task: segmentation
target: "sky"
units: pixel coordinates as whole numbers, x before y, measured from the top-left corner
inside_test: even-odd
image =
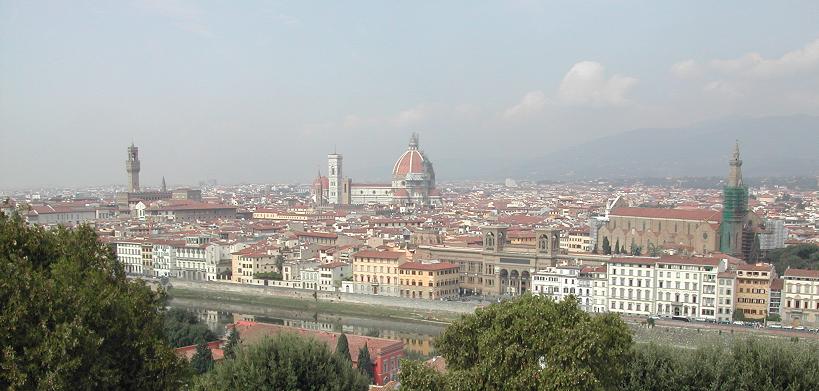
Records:
[[[819,1],[576,1],[554,2],[522,1],[352,1],[348,2],[135,0],[111,1],[0,1],[0,189],[51,186],[125,185],[126,147],[133,142],[140,148],[143,187],[158,186],[163,175],[170,185],[194,185],[206,179],[226,183],[306,183],[326,167],[326,154],[335,151],[344,154],[345,173],[357,182],[387,181],[412,132],[419,132],[421,147],[434,163],[439,181],[478,177],[500,165],[544,155],[589,140],[644,127],[677,127],[725,117],[804,114],[819,115]]]

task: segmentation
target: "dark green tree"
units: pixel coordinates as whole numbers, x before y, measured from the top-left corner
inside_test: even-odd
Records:
[[[358,366],[359,371],[366,376],[367,376],[370,382],[374,382],[374,375],[375,377],[374,369],[374,365],[373,365],[367,344],[365,342],[365,345],[359,349],[357,360]]]
[[[615,389],[622,378],[632,345],[632,338],[628,327],[617,315],[608,314],[593,316],[581,310],[576,299],[571,298],[558,302],[539,296],[525,295],[517,299],[479,309],[473,314],[465,316],[451,325],[436,339],[435,350],[446,359],[448,369],[446,374],[434,375],[423,366],[403,363],[400,376],[403,390],[427,390],[430,383],[434,384],[437,390],[576,390]]]
[[[348,340],[345,334],[343,333],[338,337],[335,353],[341,357],[347,360],[351,360],[351,357],[349,349]]]
[[[350,362],[329,351],[326,345],[311,338],[305,338],[291,333],[283,333],[264,339],[256,344],[243,346],[238,350],[235,359],[223,361],[212,370],[194,380],[193,390],[238,390],[242,389],[263,390],[307,390],[365,391],[370,383],[366,377],[353,368]]]
[[[229,335],[228,340],[223,349],[225,358],[230,359],[235,358],[237,350],[239,349],[240,342],[240,338],[239,331],[234,327]]]
[[[190,346],[202,342],[210,342],[219,338],[193,313],[181,308],[172,308],[165,314],[164,327],[166,339],[171,346],[176,347]]]
[[[214,361],[213,360],[212,353],[206,342],[200,342],[196,347],[196,352],[191,360],[191,365],[193,369],[196,373],[201,374],[207,372],[213,368]]]
[[[619,237],[616,241],[615,249],[614,250],[615,254],[621,254],[621,249],[619,241]]]
[[[283,273],[284,258],[281,254],[277,254],[275,258],[275,262],[277,269],[277,271],[281,277]],[[278,279],[281,280],[281,278]]]
[[[164,298],[162,293],[155,293],[140,280],[128,281],[109,247],[100,243],[93,229],[84,225],[75,229],[57,228],[48,230],[27,225],[19,216],[9,218],[0,213],[0,350],[0,389],[86,390],[91,389],[153,390],[178,389],[188,380],[187,364],[176,356],[164,340],[163,329]]]
[[[603,250],[603,254],[610,255],[612,251],[611,245],[607,236],[603,238],[602,248]]]

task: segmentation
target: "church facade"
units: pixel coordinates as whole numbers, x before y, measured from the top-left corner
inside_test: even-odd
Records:
[[[397,160],[393,166],[391,183],[378,184],[353,183],[352,179],[343,175],[343,158],[341,154],[334,153],[328,155],[328,168],[326,177],[319,174],[313,184],[313,198],[315,203],[320,206],[329,205],[362,205],[369,204],[429,206],[441,205],[441,196],[435,185],[435,175],[432,163],[419,147],[417,134],[413,134],[407,149]]]

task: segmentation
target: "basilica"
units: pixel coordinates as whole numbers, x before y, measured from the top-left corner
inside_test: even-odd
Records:
[[[328,155],[328,167],[327,176],[318,175],[313,184],[313,197],[316,204],[320,206],[329,205],[350,205],[379,204],[409,206],[431,206],[440,205],[441,201],[440,193],[435,187],[435,175],[432,163],[419,148],[418,135],[412,134],[407,150],[398,158],[393,167],[391,183],[379,184],[352,183],[352,179],[343,175],[343,159],[341,154],[335,153]]]

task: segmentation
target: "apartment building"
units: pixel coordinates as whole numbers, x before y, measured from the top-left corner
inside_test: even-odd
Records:
[[[654,295],[656,266],[657,258],[639,257],[613,257],[606,266],[609,282],[608,311],[630,315],[647,316],[654,313]]]
[[[251,283],[255,274],[262,273],[278,272],[276,263],[278,252],[251,246],[236,252],[232,253],[232,278],[233,282],[242,283]]]
[[[571,295],[578,297],[578,282],[580,271],[580,267],[570,266],[558,266],[551,267],[535,272],[532,277],[532,286],[533,294],[550,297],[556,301],[560,301]]]
[[[720,268],[720,258],[697,258],[663,257],[657,260],[656,286],[657,290],[656,301],[657,307],[656,314],[671,316],[685,316],[715,320],[717,311],[717,278]]]
[[[784,273],[783,278],[782,301],[783,305],[781,309],[783,323],[795,326],[803,326],[815,328],[819,328],[819,270],[810,270],[789,268]]]
[[[733,271],[723,271],[717,274],[717,306],[716,321],[725,323],[726,322],[731,322],[733,317],[735,297],[736,287],[736,273]]]
[[[762,264],[741,264],[737,266],[736,275],[736,299],[735,310],[742,312],[745,319],[752,320],[764,320],[767,316],[769,308],[769,293],[772,280],[775,278],[775,271],[773,265],[761,263]]]
[[[326,291],[337,291],[340,287],[343,280],[352,276],[352,265],[342,262],[330,262],[332,263],[321,264],[319,268],[319,290]]]
[[[608,296],[606,266],[587,267],[581,268],[580,279],[580,285],[582,286],[584,280],[588,280],[591,288],[591,302],[586,310],[590,312],[608,312]]]
[[[769,307],[768,312],[769,316],[775,315],[781,317],[782,297],[782,292],[784,285],[784,280],[781,278],[776,278],[772,280],[769,293]]]
[[[457,297],[459,293],[459,265],[443,262],[425,262],[405,262],[398,267],[399,271],[399,282],[400,288],[399,295],[403,297],[414,298],[420,298],[433,300],[451,297]]]
[[[365,250],[352,254],[353,275],[354,279],[353,284],[355,293],[394,296],[400,296],[399,266],[408,260],[405,252]]]

